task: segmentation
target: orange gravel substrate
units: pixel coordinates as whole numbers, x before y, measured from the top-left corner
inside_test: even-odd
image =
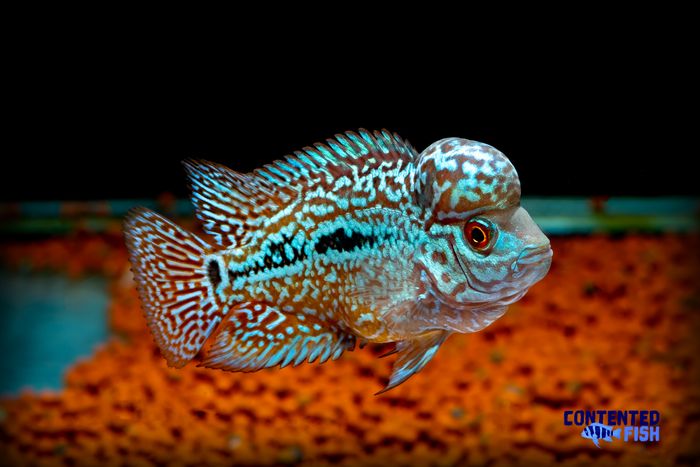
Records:
[[[403,385],[381,396],[372,395],[385,383],[394,357],[377,359],[378,348],[357,349],[332,362],[243,374],[187,367],[180,370],[168,369],[149,336],[126,264],[126,256],[119,237],[76,236],[66,239],[2,246],[0,253],[10,267],[62,270],[74,276],[97,271],[112,278],[110,316],[115,338],[67,372],[64,391],[49,394],[28,392],[0,403],[0,457],[9,465],[190,465],[277,464],[281,463],[362,465],[547,464],[582,465],[697,464],[700,460],[700,344],[700,296],[697,289],[699,239],[695,236],[651,236],[554,238],[555,259],[550,275],[502,318],[482,333],[452,336],[426,368]],[[601,442],[601,450],[579,435],[582,427],[562,426],[565,409],[651,409],[661,413],[661,443]]]

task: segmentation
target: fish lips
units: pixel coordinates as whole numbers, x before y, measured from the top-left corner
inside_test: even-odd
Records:
[[[521,279],[529,273],[535,272],[534,276],[529,280],[533,281],[529,284],[531,285],[545,277],[551,266],[553,255],[553,251],[549,244],[533,248],[525,248],[511,265],[512,275],[513,279]]]

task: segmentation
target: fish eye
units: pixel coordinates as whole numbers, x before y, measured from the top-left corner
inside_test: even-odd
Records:
[[[472,249],[480,252],[484,252],[492,245],[493,230],[491,226],[486,222],[480,219],[472,219],[465,224],[465,234],[467,242]]]

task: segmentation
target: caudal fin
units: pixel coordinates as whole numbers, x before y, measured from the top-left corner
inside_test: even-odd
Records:
[[[205,263],[210,246],[194,235],[182,229],[156,213],[144,208],[136,208],[129,212],[124,223],[124,232],[133,272],[148,324],[157,344],[170,366],[182,367],[196,355],[223,316],[222,304],[215,290],[221,280],[218,262]],[[212,285],[212,280],[218,281]]]

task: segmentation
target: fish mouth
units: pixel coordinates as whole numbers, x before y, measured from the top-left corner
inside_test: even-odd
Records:
[[[516,261],[525,264],[531,264],[535,262],[539,259],[547,257],[551,257],[553,254],[550,243],[548,241],[547,243],[535,246],[526,246],[521,252]]]
[[[513,273],[513,278],[518,279],[524,275],[528,268],[521,268],[520,266],[526,266],[539,263],[550,262],[553,255],[553,251],[549,243],[536,246],[529,246],[525,247],[516,259],[511,265],[511,269]]]

